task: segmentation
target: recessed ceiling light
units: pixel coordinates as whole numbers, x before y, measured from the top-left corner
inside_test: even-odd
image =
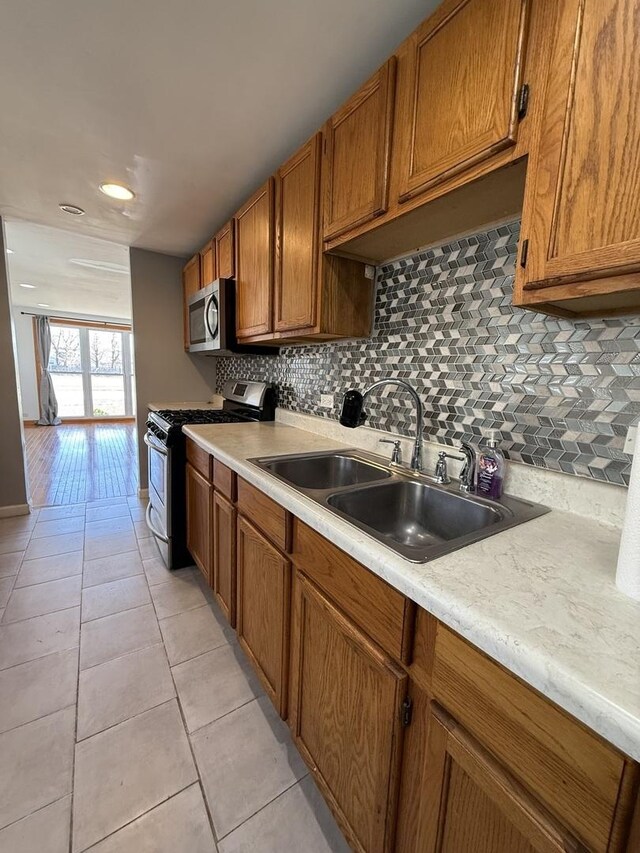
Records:
[[[12,254],[15,252],[11,249],[7,248],[6,251],[7,254]]]
[[[38,307],[50,307],[50,304],[46,303],[37,303]]]
[[[109,273],[125,274],[129,274],[129,269],[126,265],[104,261],[79,258],[69,258],[69,263],[86,268],[93,269]]]
[[[134,192],[129,188],[123,184],[111,182],[107,182],[99,184],[99,189],[106,195],[112,198],[120,200],[132,200],[135,196]]]
[[[35,289],[36,287],[35,285],[27,283],[20,283],[20,287],[28,289]]]
[[[79,216],[84,215],[85,213],[84,209],[80,208],[81,207],[75,205],[64,203],[60,203],[59,208],[64,212],[72,215]]]

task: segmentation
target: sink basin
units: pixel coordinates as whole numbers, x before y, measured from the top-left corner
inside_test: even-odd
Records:
[[[349,518],[402,546],[421,549],[470,535],[500,522],[505,517],[505,513],[496,508],[420,482],[398,480],[393,482],[333,495],[328,498],[328,504]]]
[[[549,512],[546,507],[504,495],[499,502],[460,492],[460,483],[439,484],[424,474],[416,475],[403,468],[389,465],[388,460],[363,450],[346,449],[282,456],[257,458],[249,460],[406,559],[416,563],[424,563]]]
[[[268,461],[263,463],[264,468],[289,483],[302,489],[323,490],[363,484],[385,479],[390,477],[390,473],[383,468],[351,456],[337,453],[333,454],[311,455],[285,458]]]

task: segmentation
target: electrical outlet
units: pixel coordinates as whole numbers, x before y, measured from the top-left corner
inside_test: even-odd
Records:
[[[628,429],[623,449],[626,454],[633,455],[636,442],[636,438],[637,434],[638,424],[632,424]]]
[[[322,394],[320,397],[320,407],[328,409],[332,409],[334,405],[334,399],[333,395],[329,394]]]

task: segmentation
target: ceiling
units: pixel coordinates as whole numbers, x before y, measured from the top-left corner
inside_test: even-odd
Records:
[[[356,89],[435,6],[439,0],[225,0],[110,0],[101,3],[78,0],[3,0],[0,40],[0,215],[49,225],[123,244],[183,255],[191,253],[244,202],[248,195]],[[110,200],[97,191],[99,181],[122,181],[135,191],[137,198],[129,204]],[[87,215],[74,218],[57,209],[64,202],[82,206]]]
[[[5,226],[7,245],[11,252],[7,257],[12,303],[17,306],[32,308],[39,313],[106,317],[131,320],[129,253],[126,247],[110,242],[21,221],[6,221]],[[34,284],[36,288],[23,288],[22,284]],[[46,303],[48,307],[40,307],[37,303]]]

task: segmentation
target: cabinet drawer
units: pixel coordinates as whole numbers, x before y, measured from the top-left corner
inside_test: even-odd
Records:
[[[415,610],[415,605],[396,590],[354,560],[322,536],[298,520],[294,518],[292,556],[293,563],[310,578],[349,616],[373,639],[386,651],[399,661],[408,662],[412,645]]]
[[[203,476],[211,483],[212,478],[212,456],[200,447],[191,439],[187,438],[186,443],[186,453],[187,461]]]
[[[290,544],[290,518],[287,511],[266,495],[239,477],[237,483],[238,498],[237,502],[238,510],[250,519],[279,548],[283,551],[288,551]]]
[[[214,458],[213,465],[213,481],[215,488],[231,501],[235,501],[236,493],[236,475],[232,470]]]
[[[434,698],[441,704],[570,829],[593,851],[604,851],[608,848],[625,761],[621,754],[507,671],[440,624],[436,639],[432,686]]]

